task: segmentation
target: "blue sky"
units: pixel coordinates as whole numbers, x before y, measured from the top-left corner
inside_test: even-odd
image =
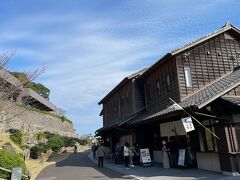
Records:
[[[56,105],[66,110],[68,116],[73,122],[75,128],[80,135],[92,133],[103,125],[99,113],[102,108],[96,104],[122,79],[130,74],[154,63],[167,52],[219,28],[229,21],[240,28],[240,0],[181,0],[141,0],[60,0],[2,0],[0,6],[0,17],[1,21],[0,32],[0,52],[7,52],[15,54],[9,66],[9,70],[20,71],[28,71],[46,65],[47,69],[36,81],[42,83],[51,89],[50,100]]]

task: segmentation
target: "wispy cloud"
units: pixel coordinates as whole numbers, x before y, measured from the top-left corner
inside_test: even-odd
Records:
[[[13,70],[33,69],[46,64],[48,70],[38,80],[43,83],[51,89],[51,100],[58,106],[67,110],[69,116],[73,121],[76,128],[80,134],[92,132],[102,125],[99,115],[100,107],[96,103],[123,78],[133,72],[150,65],[168,51],[218,27],[227,20],[228,16],[223,16],[223,9],[228,2],[234,10],[233,1],[202,1],[200,4],[192,1],[181,1],[181,3],[171,0],[166,2],[154,0],[145,1],[122,1],[114,2],[99,1],[95,3],[89,2],[71,2],[63,0],[61,2],[53,3],[46,1],[38,2],[38,9],[35,5],[33,9],[26,6],[31,2],[26,0],[25,2],[26,8],[19,4],[12,6],[12,12],[4,11],[4,5],[0,5],[0,10],[2,10],[2,19],[7,19],[2,22],[0,30],[0,48],[4,51],[15,51],[16,53],[11,66]],[[234,22],[236,19],[237,9],[230,12]],[[15,11],[19,13],[14,14]]]

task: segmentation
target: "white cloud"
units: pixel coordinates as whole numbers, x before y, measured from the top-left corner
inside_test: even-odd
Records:
[[[0,29],[0,48],[9,51],[16,51],[15,60],[19,61],[14,69],[33,69],[45,64],[47,64],[47,71],[39,80],[51,89],[51,100],[58,106],[65,108],[81,134],[81,125],[92,130],[101,124],[98,117],[100,108],[96,103],[124,77],[145,66],[153,63],[169,50],[193,39],[199,36],[199,32],[203,33],[207,28],[201,25],[206,22],[201,20],[202,16],[209,12],[213,13],[212,9],[224,5],[226,1],[220,1],[220,3],[198,3],[185,1],[179,5],[174,1],[167,2],[153,1],[142,2],[138,1],[125,2],[119,7],[113,6],[111,10],[105,12],[73,11],[68,11],[68,13],[61,13],[56,10],[52,12],[47,7],[39,13],[23,13],[13,17],[11,20],[4,21]],[[184,31],[189,30],[190,34]],[[191,30],[194,26],[195,31]]]

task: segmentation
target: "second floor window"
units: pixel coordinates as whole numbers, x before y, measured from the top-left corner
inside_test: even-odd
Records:
[[[170,74],[168,74],[166,78],[167,86],[167,92],[170,92],[171,90],[171,85],[170,78]]]
[[[147,90],[148,98],[150,98],[151,100],[152,96],[151,85],[150,84],[147,86]]]
[[[157,95],[158,94],[159,96],[161,92],[160,91],[160,83],[158,79],[156,82]]]
[[[192,82],[191,69],[188,67],[184,67],[184,71],[186,83],[187,88],[188,87],[192,87]]]

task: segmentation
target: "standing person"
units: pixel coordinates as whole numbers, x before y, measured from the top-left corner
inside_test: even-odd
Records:
[[[93,144],[92,149],[94,160],[96,156],[96,146],[97,145]]]
[[[170,137],[169,140],[168,144],[167,145],[168,150],[169,148],[170,155],[169,160],[170,158],[170,167],[173,168],[177,168],[178,162],[178,146],[177,142],[172,138],[174,137]]]
[[[124,155],[125,167],[128,168],[129,166],[129,144],[127,143],[126,142],[123,150]]]
[[[138,165],[140,165],[140,149],[138,144],[135,144],[134,148],[136,153],[134,157],[134,163]]]
[[[130,167],[135,167],[133,162],[133,158],[136,153],[135,149],[133,145],[130,145],[129,148],[129,159]]]
[[[75,155],[77,152],[77,146],[75,144],[74,151]]]
[[[102,144],[97,148],[97,149],[96,153],[98,157],[98,167],[103,167],[103,163],[104,155],[105,151],[104,153],[104,148]]]
[[[170,168],[169,159],[169,154],[168,153],[169,149],[167,147],[167,142],[166,141],[162,141],[162,146],[163,144],[162,149],[162,154],[163,158],[162,156],[163,162],[163,168]]]
[[[116,156],[116,164],[121,164],[121,160],[122,156],[121,158],[122,154],[122,147],[120,143],[117,143],[115,150]]]

